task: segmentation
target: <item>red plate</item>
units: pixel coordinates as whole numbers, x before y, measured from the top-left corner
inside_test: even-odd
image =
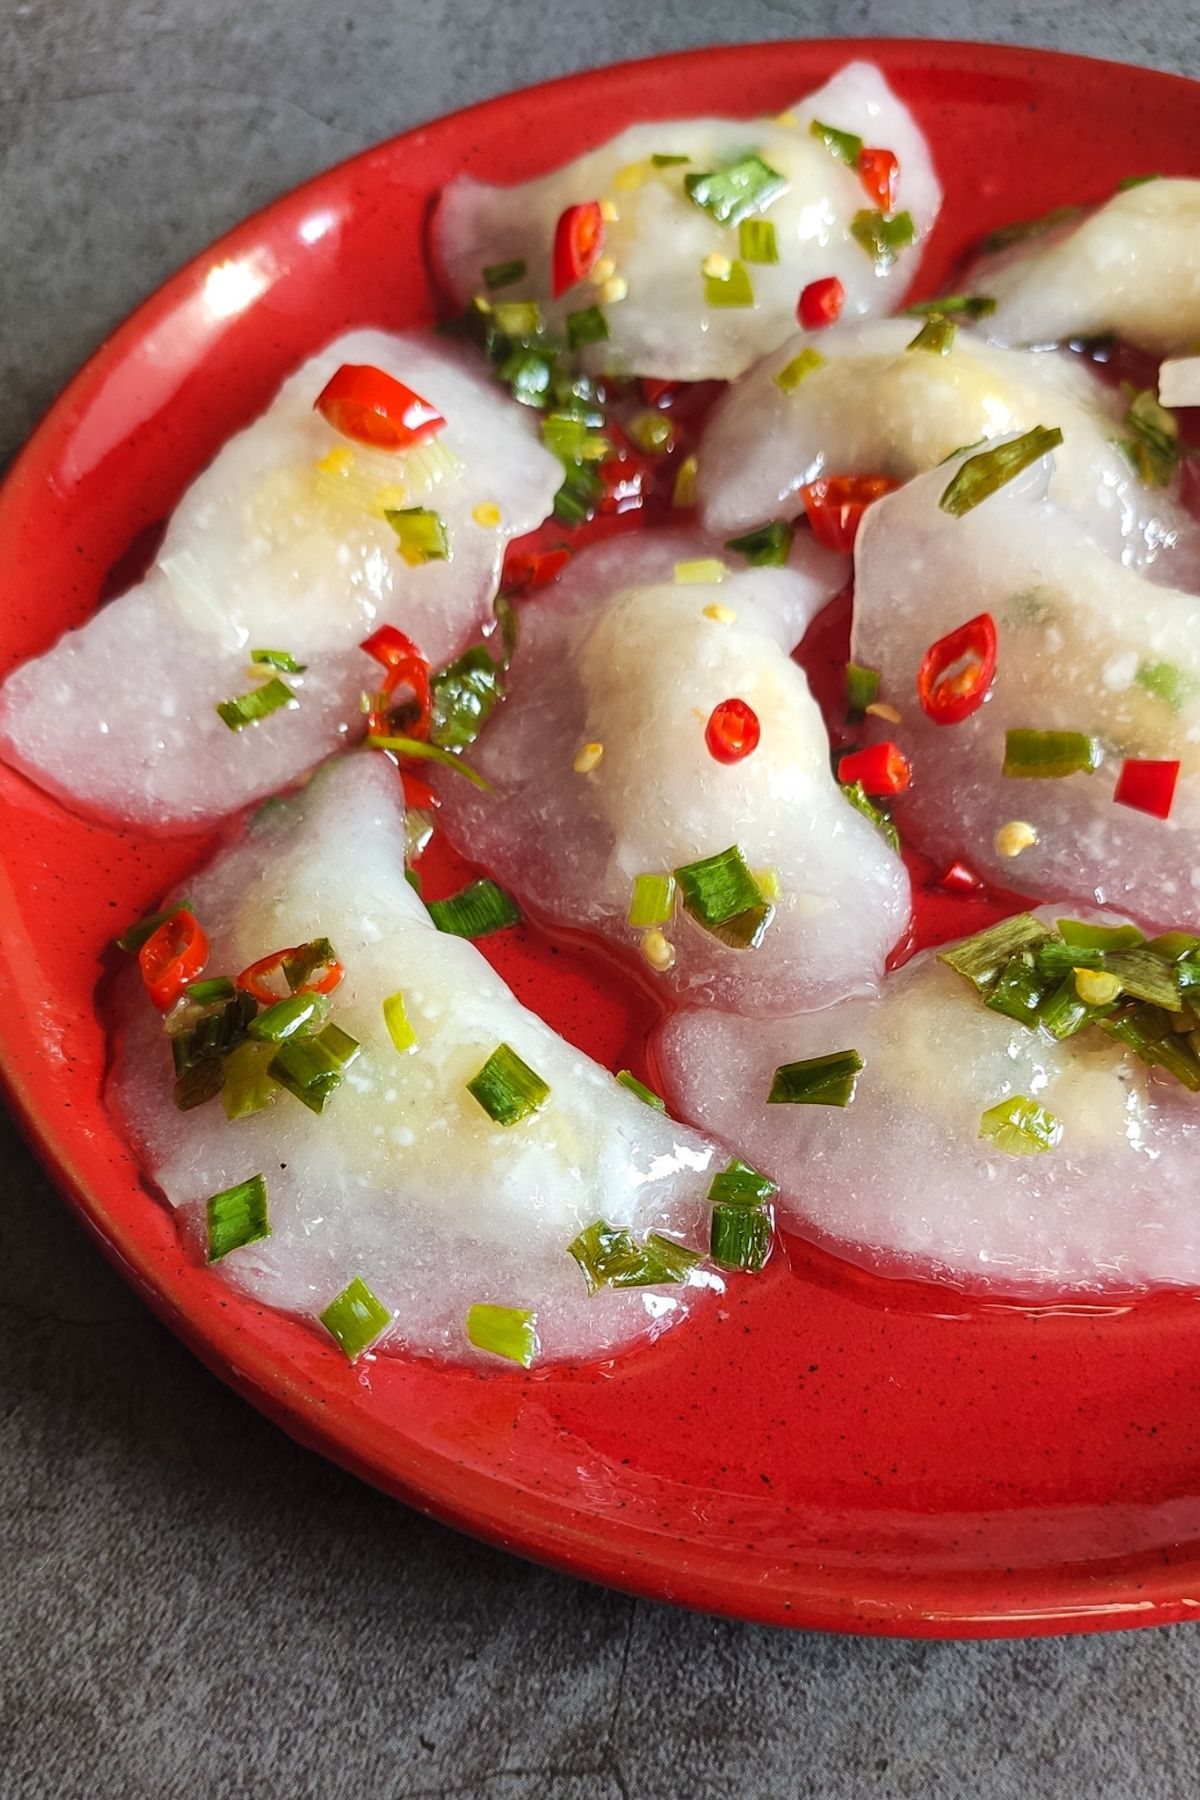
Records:
[[[215,1276],[183,1259],[168,1212],[148,1193],[100,1103],[105,1043],[94,1005],[104,943],[208,850],[207,840],[159,842],[82,823],[10,772],[0,770],[0,1060],[12,1102],[81,1216],[157,1313],[219,1374],[295,1436],[409,1502],[488,1539],[603,1582],[756,1620],[866,1632],[986,1636],[1179,1621],[1200,1604],[1200,1331],[1193,1296],[1108,1307],[1022,1309],[972,1303],[949,1289],[880,1283],[797,1245],[760,1280],[735,1284],[725,1310],[610,1368],[486,1375],[393,1358],[353,1371],[309,1329],[233,1297]],[[609,69],[492,101],[364,154],[266,210],[183,270],[113,335],[51,410],[0,495],[0,673],[85,617],[137,535],[165,515],[218,444],[263,406],[287,370],[335,333],[360,324],[413,325],[430,317],[420,240],[430,198],[460,169],[508,181],[534,175],[637,119],[705,112],[776,112],[854,56],[876,57],[929,134],[950,193],[922,278],[930,288],[982,230],[1065,202],[1104,199],[1121,175],[1153,171],[1200,174],[1200,87],[1162,74],[1037,52],[968,45],[842,42],[719,49]],[[496,957],[521,996],[615,1067],[637,1055],[649,1012],[600,962],[525,934]]]

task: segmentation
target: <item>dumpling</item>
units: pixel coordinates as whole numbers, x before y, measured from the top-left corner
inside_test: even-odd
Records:
[[[666,534],[639,542],[615,541],[579,555],[558,588],[526,606],[507,698],[469,754],[495,791],[483,795],[452,774],[438,774],[445,827],[452,839],[546,919],[599,933],[629,953],[641,952],[666,992],[757,1013],[786,1011],[873,987],[909,916],[909,883],[903,866],[872,823],[845,801],[831,773],[828,737],[804,675],[789,654],[819,606],[841,583],[844,561],[798,540],[792,567],[725,568],[692,537]],[[688,897],[692,883],[714,883],[721,905],[707,906]],[[635,886],[658,890],[650,906],[634,908]]]
[[[787,1020],[754,1023],[726,1015],[687,1010],[665,1023],[658,1049],[667,1090],[686,1116],[735,1144],[740,1155],[780,1184],[780,1221],[863,1265],[893,1276],[934,1276],[976,1291],[1032,1296],[1200,1284],[1200,1096],[1161,1067],[1150,1067],[1093,1022],[1062,1040],[991,1008],[974,985],[931,950],[888,977],[881,995]],[[1188,1013],[1161,1053],[1200,1084],[1200,1061],[1183,1029],[1196,1015]],[[769,1102],[770,1092],[815,1086],[835,1103]],[[821,1070],[793,1071],[792,1065],[827,1056],[838,1060]],[[1061,906],[1035,915],[1050,932]],[[1060,971],[1072,953],[1058,944]],[[1008,922],[1010,947],[1022,935]]]
[[[1134,566],[1157,565],[1156,573],[1179,582],[1200,573],[1200,527],[1165,488],[1145,485],[1120,445],[1129,400],[1101,383],[1084,363],[1063,356],[1006,350],[960,328],[944,354],[912,348],[921,321],[906,318],[855,324],[791,338],[721,397],[706,426],[698,457],[697,496],[704,528],[722,538],[800,509],[799,489],[822,475],[873,474],[904,481],[933,467],[963,447],[1046,423],[1061,427],[1065,442],[1056,457],[1051,495],[1061,506],[1083,517],[1106,550]]]
[[[403,806],[394,768],[364,751],[327,765],[296,799],[265,808],[241,838],[187,885],[190,901],[212,938],[206,975],[233,974],[277,949],[328,938],[346,973],[331,995],[333,1025],[362,1047],[354,1061],[340,1037],[333,1046],[345,1074],[320,1115],[281,1087],[263,1110],[228,1121],[222,1097],[180,1112],[172,1103],[172,1062],[158,1017],[133,977],[121,992],[118,1053],[109,1096],[141,1157],[201,1255],[206,1243],[207,1201],[261,1175],[265,1178],[270,1235],[232,1248],[217,1265],[221,1278],[265,1304],[313,1320],[359,1281],[387,1315],[378,1346],[463,1358],[476,1354],[464,1333],[469,1309],[480,1304],[533,1313],[541,1360],[594,1358],[665,1329],[720,1280],[692,1263],[682,1284],[587,1292],[582,1269],[567,1246],[599,1218],[642,1241],[650,1231],[703,1248],[713,1146],[646,1103],[524,1009],[470,941],[437,931],[405,876]],[[539,1110],[504,1126],[468,1088],[504,1045],[550,1090]],[[383,1003],[397,994],[403,1010],[388,1025]]]
[[[1200,338],[1200,179],[1153,179],[1126,188],[1076,222],[1027,238],[977,263],[965,278],[972,292],[996,298],[996,311],[986,322],[989,336],[1004,344],[1041,345],[1113,335],[1126,344],[1160,355],[1187,352]]]
[[[1046,497],[1052,460],[1046,455],[959,517],[939,505],[963,460],[922,476],[869,509],[858,537],[852,657],[880,673],[880,697],[900,711],[903,723],[888,728],[912,760],[913,785],[895,809],[902,833],[937,859],[963,858],[980,874],[1011,889],[1127,908],[1141,919],[1168,924],[1200,918],[1200,597],[1152,584],[1102,554],[1083,526]],[[979,615],[989,615],[996,634],[995,677],[985,700],[957,722],[937,723],[919,704],[918,677],[926,654]],[[950,646],[929,662],[929,682],[951,681],[970,648]],[[1169,817],[1138,809],[1139,790],[1143,805],[1165,797]],[[978,644],[968,658],[977,670],[987,662]],[[1057,743],[1028,733],[1072,733]]]
[[[143,581],[12,675],[0,691],[0,752],[40,784],[91,811],[162,830],[193,828],[284,786],[362,730],[361,694],[380,673],[358,644],[383,622],[398,627],[436,664],[465,647],[489,613],[507,540],[538,525],[551,510],[562,467],[540,444],[526,410],[512,405],[478,370],[426,337],[359,331],[339,339],[291,376],[264,415],[225,446],[177,507],[153,567]],[[313,405],[342,365],[383,371],[444,416],[445,428],[407,451],[373,449],[342,436]],[[442,521],[445,557],[409,564],[384,510],[416,507],[412,528]],[[224,721],[217,706],[246,696],[282,704],[239,728]],[[277,664],[250,660],[254,651],[284,652]]]
[[[505,190],[462,176],[444,194],[433,226],[436,259],[459,304],[487,291],[484,271],[519,270],[491,299],[535,298],[554,327],[598,305],[606,336],[587,343],[584,360],[593,373],[638,374],[664,379],[733,378],[793,331],[799,294],[811,282],[835,276],[843,284],[845,317],[879,314],[895,305],[914,273],[919,245],[938,214],[941,192],[923,136],[875,66],[855,62],[777,120],[692,119],[639,125],[548,176]],[[589,248],[570,265],[588,270],[564,290],[553,274],[555,230],[568,207],[602,210],[588,213]],[[858,141],[898,158],[897,204],[902,210],[885,221],[854,162]],[[718,182],[689,198],[687,180],[716,174]],[[770,245],[754,244],[759,220],[772,229]],[[831,128],[828,144],[811,133],[814,121]]]

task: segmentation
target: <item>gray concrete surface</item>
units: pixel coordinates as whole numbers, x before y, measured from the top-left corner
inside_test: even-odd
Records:
[[[0,1796],[58,1796],[477,1797],[481,1800],[773,1800],[790,1796],[1015,1800],[1083,1793],[1095,1800],[1180,1800],[1197,1792],[1200,1635],[1186,1628],[1116,1637],[981,1646],[878,1644],[786,1635],[676,1613],[587,1587],[475,1545],[388,1502],[295,1447],[208,1376],[139,1307],[81,1236],[6,1120],[0,1115]],[[9,455],[75,365],[149,287],[243,213],[357,147],[478,97],[591,63],[721,39],[870,32],[1000,38],[1144,61],[1200,77],[1200,23],[1193,0],[1054,4],[718,1],[370,0],[75,0],[16,5],[0,2],[0,460]]]

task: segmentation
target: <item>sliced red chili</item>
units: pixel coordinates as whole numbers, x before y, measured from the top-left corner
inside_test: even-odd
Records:
[[[209,952],[209,938],[191,911],[180,907],[158,926],[141,947],[138,954],[142,978],[151,1000],[160,1011],[166,1012],[181,995],[185,987],[200,974],[206,964]]]
[[[890,149],[864,147],[859,156],[858,169],[864,189],[876,208],[887,215],[895,210],[900,169],[898,159]]]
[[[1170,816],[1181,764],[1176,760],[1126,759],[1122,765],[1114,793],[1114,801],[1163,820]]]
[[[273,952],[251,964],[236,977],[235,986],[249,993],[263,1005],[272,1005],[292,993],[307,993],[330,994],[339,984],[345,975],[343,966],[331,950],[294,988],[288,977],[286,964],[304,956],[311,946],[296,945]]]
[[[339,434],[366,445],[395,450],[409,448],[433,436],[445,426],[445,419],[431,404],[401,382],[375,366],[344,364],[335,372],[313,405]]]
[[[705,729],[705,742],[710,753],[719,763],[732,764],[743,759],[754,751],[760,741],[760,724],[756,712],[744,701],[737,697],[724,700],[712,710]]]
[[[569,561],[572,553],[568,547],[557,547],[545,551],[511,550],[507,553],[504,564],[502,586],[508,592],[527,592],[544,587],[556,578]]]
[[[587,201],[567,208],[558,219],[555,232],[552,261],[552,291],[555,299],[588,274],[598,259],[604,238],[604,221],[599,202]]]
[[[871,475],[820,477],[799,490],[813,534],[824,547],[847,555],[852,550],[863,514],[871,503],[896,489],[899,483],[887,477]]]
[[[835,323],[843,309],[845,297],[844,287],[839,278],[832,276],[813,281],[804,287],[799,297],[796,315],[799,323],[807,330],[817,329]]]
[[[441,802],[440,795],[420,776],[410,769],[402,768],[400,773],[406,806],[410,809],[416,809],[429,811],[439,809]]]
[[[416,719],[405,726],[406,735],[418,738],[427,736],[430,724],[432,701],[430,667],[411,639],[392,625],[383,625],[359,646],[387,671],[381,688],[369,697],[368,730],[373,735],[387,735],[389,704],[397,689],[406,686],[411,690],[417,709]]]
[[[896,796],[907,790],[911,783],[912,773],[910,761],[893,741],[871,745],[842,757],[838,770],[838,781],[844,785],[860,783],[867,796]]]
[[[990,614],[983,612],[937,641],[926,651],[917,676],[918,695],[922,709],[929,718],[940,725],[951,725],[963,721],[981,706],[994,681],[998,646],[996,626]]]
[[[969,893],[978,891],[984,886],[979,877],[962,861],[955,861],[948,865],[939,878],[939,886],[953,892]]]

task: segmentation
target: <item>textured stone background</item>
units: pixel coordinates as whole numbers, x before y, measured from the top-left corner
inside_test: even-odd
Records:
[[[5,1118],[0,1114],[0,1796],[64,1796],[477,1797],[481,1800],[791,1800],[791,1796],[998,1800],[1085,1794],[1092,1800],[1188,1800],[1196,1794],[1200,1633],[1178,1630],[1011,1645],[883,1644],[787,1635],[681,1614],[593,1589],[473,1544],[390,1503],[298,1449],[219,1385],[143,1312],[74,1226]],[[717,40],[875,33],[1004,39],[1151,63],[1200,77],[1200,18],[1193,0],[1008,4],[669,0],[558,5],[541,0],[292,0],[75,0],[16,5],[0,0],[0,461],[11,453],[76,364],[151,286],[249,210],[358,147],[482,96],[593,63]]]

